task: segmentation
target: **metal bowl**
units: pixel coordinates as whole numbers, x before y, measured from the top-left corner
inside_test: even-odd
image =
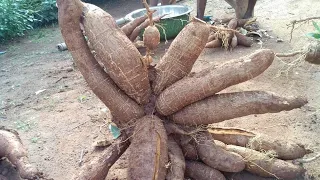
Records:
[[[177,5],[163,5],[165,6],[160,6],[150,7],[151,10],[156,10],[156,12],[152,15],[155,17],[160,16],[166,14],[162,19],[167,19],[177,17],[184,15],[189,15],[192,10],[192,8],[187,6]],[[140,9],[139,9],[132,12],[127,15],[126,14],[126,19],[130,21],[132,21],[136,18],[140,17],[146,14],[146,9],[144,8]]]
[[[153,17],[157,17],[165,14],[166,16],[163,17],[157,25],[157,27],[160,33],[160,36],[161,40],[166,40],[171,39],[177,36],[179,33],[189,21],[190,12],[192,11],[192,8],[187,6],[177,5],[164,5],[166,6],[161,6],[151,7],[150,9],[154,10],[158,10],[153,14]],[[139,9],[132,12],[125,16],[125,19],[130,22],[131,21],[146,14],[146,11],[144,7],[143,9]],[[144,31],[144,30],[139,34],[141,38]]]

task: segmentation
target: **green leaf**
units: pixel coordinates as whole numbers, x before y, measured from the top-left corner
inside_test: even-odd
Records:
[[[320,28],[316,22],[314,21],[312,21],[313,25],[318,32],[320,33]]]
[[[309,33],[305,35],[309,36],[307,37],[311,37],[316,39],[320,39],[320,33]]]
[[[33,143],[37,143],[39,139],[39,137],[34,137],[32,138],[31,139],[32,144]]]
[[[87,96],[83,95],[82,95],[78,97],[78,101],[81,103],[85,102],[87,100]]]
[[[120,130],[114,123],[110,123],[109,126],[109,130],[110,130],[113,137],[113,139],[117,139],[121,134]]]

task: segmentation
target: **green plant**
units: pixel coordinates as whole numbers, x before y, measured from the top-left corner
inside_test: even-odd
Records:
[[[40,138],[41,137],[34,137],[30,139],[32,143],[37,143]]]
[[[57,14],[58,10],[56,6],[56,0],[0,0],[0,40],[5,41],[9,40],[17,36],[24,36],[25,31],[51,23],[57,21]]]
[[[28,121],[23,121],[19,120],[15,122],[14,123],[16,127],[16,129],[21,130],[26,132],[32,129],[35,125],[35,123]]]
[[[35,26],[39,26],[47,24],[53,22],[57,21],[58,15],[58,10],[56,6],[56,0],[44,0],[40,2],[39,8],[36,14],[36,18],[40,20],[38,22],[33,25]]]
[[[0,4],[0,8],[2,12],[1,14],[0,12],[0,40],[7,40],[12,38],[16,36],[22,36],[26,30],[32,29],[32,23],[36,21],[37,20],[34,16],[35,11],[28,9],[26,9],[24,0],[3,0]]]
[[[83,95],[81,95],[78,97],[78,101],[81,103],[83,103],[88,99],[87,96]]]
[[[320,28],[318,24],[314,21],[313,20],[313,25],[316,31],[317,32],[312,33],[308,33],[307,36],[311,37],[317,40],[320,40]]]

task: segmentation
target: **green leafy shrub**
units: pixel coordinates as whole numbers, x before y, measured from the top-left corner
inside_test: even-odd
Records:
[[[50,23],[57,21],[57,14],[58,10],[56,6],[56,0],[0,0],[0,40],[4,41],[14,38],[12,37],[20,36],[24,35],[25,31]]]
[[[39,26],[43,25],[57,21],[58,17],[58,10],[56,6],[56,0],[45,0],[41,1],[38,11],[37,9],[36,18],[39,20],[38,23],[35,24],[35,26]]]
[[[22,36],[26,30],[32,29],[32,23],[36,20],[34,16],[35,12],[29,9],[24,9],[26,8],[22,5],[24,4],[24,0],[1,0],[0,7],[0,19],[0,37],[1,41],[10,39],[16,36]]]

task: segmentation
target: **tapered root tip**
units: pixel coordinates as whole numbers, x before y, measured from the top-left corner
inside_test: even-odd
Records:
[[[292,107],[295,108],[299,108],[307,104],[308,102],[307,98],[306,97],[298,96],[300,97],[296,97],[291,100],[292,101],[291,104],[292,102]]]

